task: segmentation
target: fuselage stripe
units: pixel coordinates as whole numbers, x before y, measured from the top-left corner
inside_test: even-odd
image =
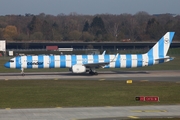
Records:
[[[44,56],[40,55],[38,57],[38,62],[43,63],[43,64],[38,64],[38,68],[43,68],[44,61],[43,57]]]
[[[54,56],[49,56],[49,68],[54,68],[55,66],[55,61]]]
[[[32,64],[29,64],[33,62],[32,57],[33,56],[27,56],[27,68],[32,68]]]
[[[153,65],[153,49],[151,49],[148,53],[148,66]]]
[[[60,55],[60,68],[65,68],[66,66],[66,59],[65,55]]]
[[[77,62],[77,60],[76,55],[72,55],[71,57],[71,60],[72,64],[71,62],[72,66],[76,64]]]
[[[87,55],[82,55],[82,62],[83,64],[87,64],[88,63],[88,59]]]
[[[126,68],[131,68],[132,66],[132,58],[131,60],[132,56],[128,54],[126,56]]]
[[[110,62],[110,56],[108,55],[104,55],[104,62]],[[105,68],[109,68],[111,66],[107,65],[106,64]]]
[[[143,63],[143,61],[142,54],[137,54],[137,67],[142,67]]]
[[[16,57],[16,68],[21,68],[21,56],[17,56],[19,57]]]
[[[93,59],[94,61],[92,62],[97,63],[99,62],[99,58],[98,55],[93,55]]]
[[[115,68],[120,68],[121,66],[120,67],[121,61],[120,63],[121,58],[120,60],[120,55],[118,55],[117,60],[115,62]]]

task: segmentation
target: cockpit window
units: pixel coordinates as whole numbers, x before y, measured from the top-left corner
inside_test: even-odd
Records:
[[[14,62],[14,60],[9,60],[9,62]]]

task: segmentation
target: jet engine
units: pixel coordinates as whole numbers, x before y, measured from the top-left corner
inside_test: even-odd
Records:
[[[75,73],[82,73],[86,72],[86,67],[82,65],[76,65],[72,66],[72,72]]]

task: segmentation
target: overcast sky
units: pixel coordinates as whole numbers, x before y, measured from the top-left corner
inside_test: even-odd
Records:
[[[8,15],[12,14],[19,15],[19,14],[24,15],[27,13],[38,15],[40,13],[50,14],[53,15],[57,15],[61,13],[67,14],[67,15],[72,12],[75,12],[79,14],[90,15],[107,13],[112,14],[120,14],[125,13],[134,14],[140,11],[144,11],[149,13],[150,14],[160,14],[165,13],[180,14],[180,0],[0,0],[0,15]]]

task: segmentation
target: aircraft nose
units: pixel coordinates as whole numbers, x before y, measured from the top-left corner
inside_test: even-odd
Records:
[[[3,65],[7,68],[10,68],[10,64],[11,63],[7,62]]]

